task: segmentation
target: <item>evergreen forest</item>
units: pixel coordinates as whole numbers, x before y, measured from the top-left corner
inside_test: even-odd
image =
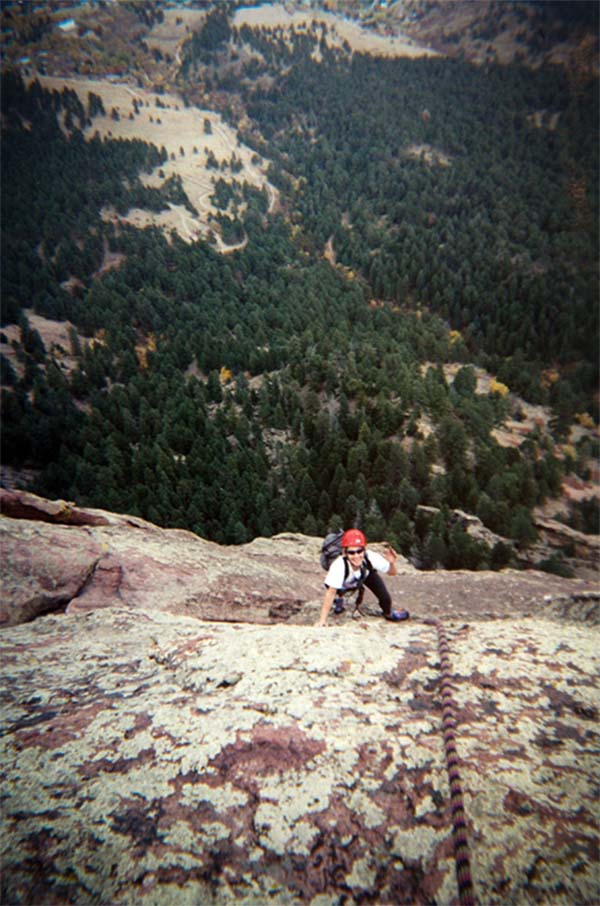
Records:
[[[73,91],[51,92],[9,70],[2,76],[2,325],[19,325],[19,374],[2,354],[2,461],[35,470],[34,491],[141,517],[230,545],[288,530],[320,535],[336,527],[361,526],[371,540],[388,540],[421,568],[502,568],[537,538],[531,509],[559,493],[563,476],[597,453],[589,440],[560,457],[555,443],[566,440],[575,416],[597,424],[598,350],[598,81],[576,86],[563,69],[491,65],[478,68],[456,58],[382,59],[327,46],[321,28],[283,35],[263,29],[235,28],[222,7],[187,42],[179,76],[181,93],[191,105],[201,89],[219,99],[220,110],[268,168],[268,178],[281,194],[279,209],[268,215],[264,190],[216,179],[215,190],[224,239],[248,238],[244,248],[223,256],[205,241],[189,243],[152,227],[141,230],[100,217],[101,208],[162,210],[171,202],[193,206],[176,178],[150,190],[141,177],[165,163],[166,150],[138,141],[99,139],[93,124],[102,104],[92,93],[84,106]],[[512,392],[529,402],[552,406],[552,437],[534,431],[520,447],[502,447],[491,432],[515,413]],[[48,351],[25,313],[72,323],[70,352],[78,366],[69,372]],[[470,537],[451,517],[456,508],[477,516],[506,542],[490,547]],[[497,377],[489,392],[477,392],[476,366]],[[579,528],[595,531],[595,513],[579,512]],[[107,253],[120,256],[120,267],[98,273]],[[452,382],[442,366],[458,365]]]

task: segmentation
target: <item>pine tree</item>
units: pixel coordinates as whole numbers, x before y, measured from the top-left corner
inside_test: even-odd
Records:
[[[529,511],[525,507],[521,506],[516,509],[510,524],[510,537],[515,540],[518,546],[522,548],[527,548],[537,540],[537,532],[533,524]]]

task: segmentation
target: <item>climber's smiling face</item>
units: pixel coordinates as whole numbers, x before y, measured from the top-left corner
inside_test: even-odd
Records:
[[[346,548],[344,552],[354,570],[358,569],[363,561],[365,553],[365,548],[362,546],[354,546]]]

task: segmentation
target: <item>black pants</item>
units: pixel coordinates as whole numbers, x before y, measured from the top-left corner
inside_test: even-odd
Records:
[[[374,570],[366,577],[364,584],[377,598],[379,605],[386,617],[390,615],[392,602],[391,597],[383,580],[378,572]]]

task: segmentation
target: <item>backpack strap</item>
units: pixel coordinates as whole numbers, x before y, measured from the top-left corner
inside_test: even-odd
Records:
[[[368,555],[365,551],[365,556],[363,562],[361,570],[364,574],[364,576],[361,576],[361,583],[369,574],[374,571],[374,569],[369,559]]]
[[[350,569],[349,568],[349,562],[348,560],[344,555],[343,559],[344,563],[344,569],[343,586],[345,586],[346,581],[348,577]]]
[[[363,616],[362,612],[360,609],[364,596],[364,583],[366,579],[374,570],[373,566],[369,560],[368,556],[365,552],[365,556],[361,568],[361,575],[357,587],[358,593],[356,599],[354,610],[352,615],[355,619],[357,615]]]

